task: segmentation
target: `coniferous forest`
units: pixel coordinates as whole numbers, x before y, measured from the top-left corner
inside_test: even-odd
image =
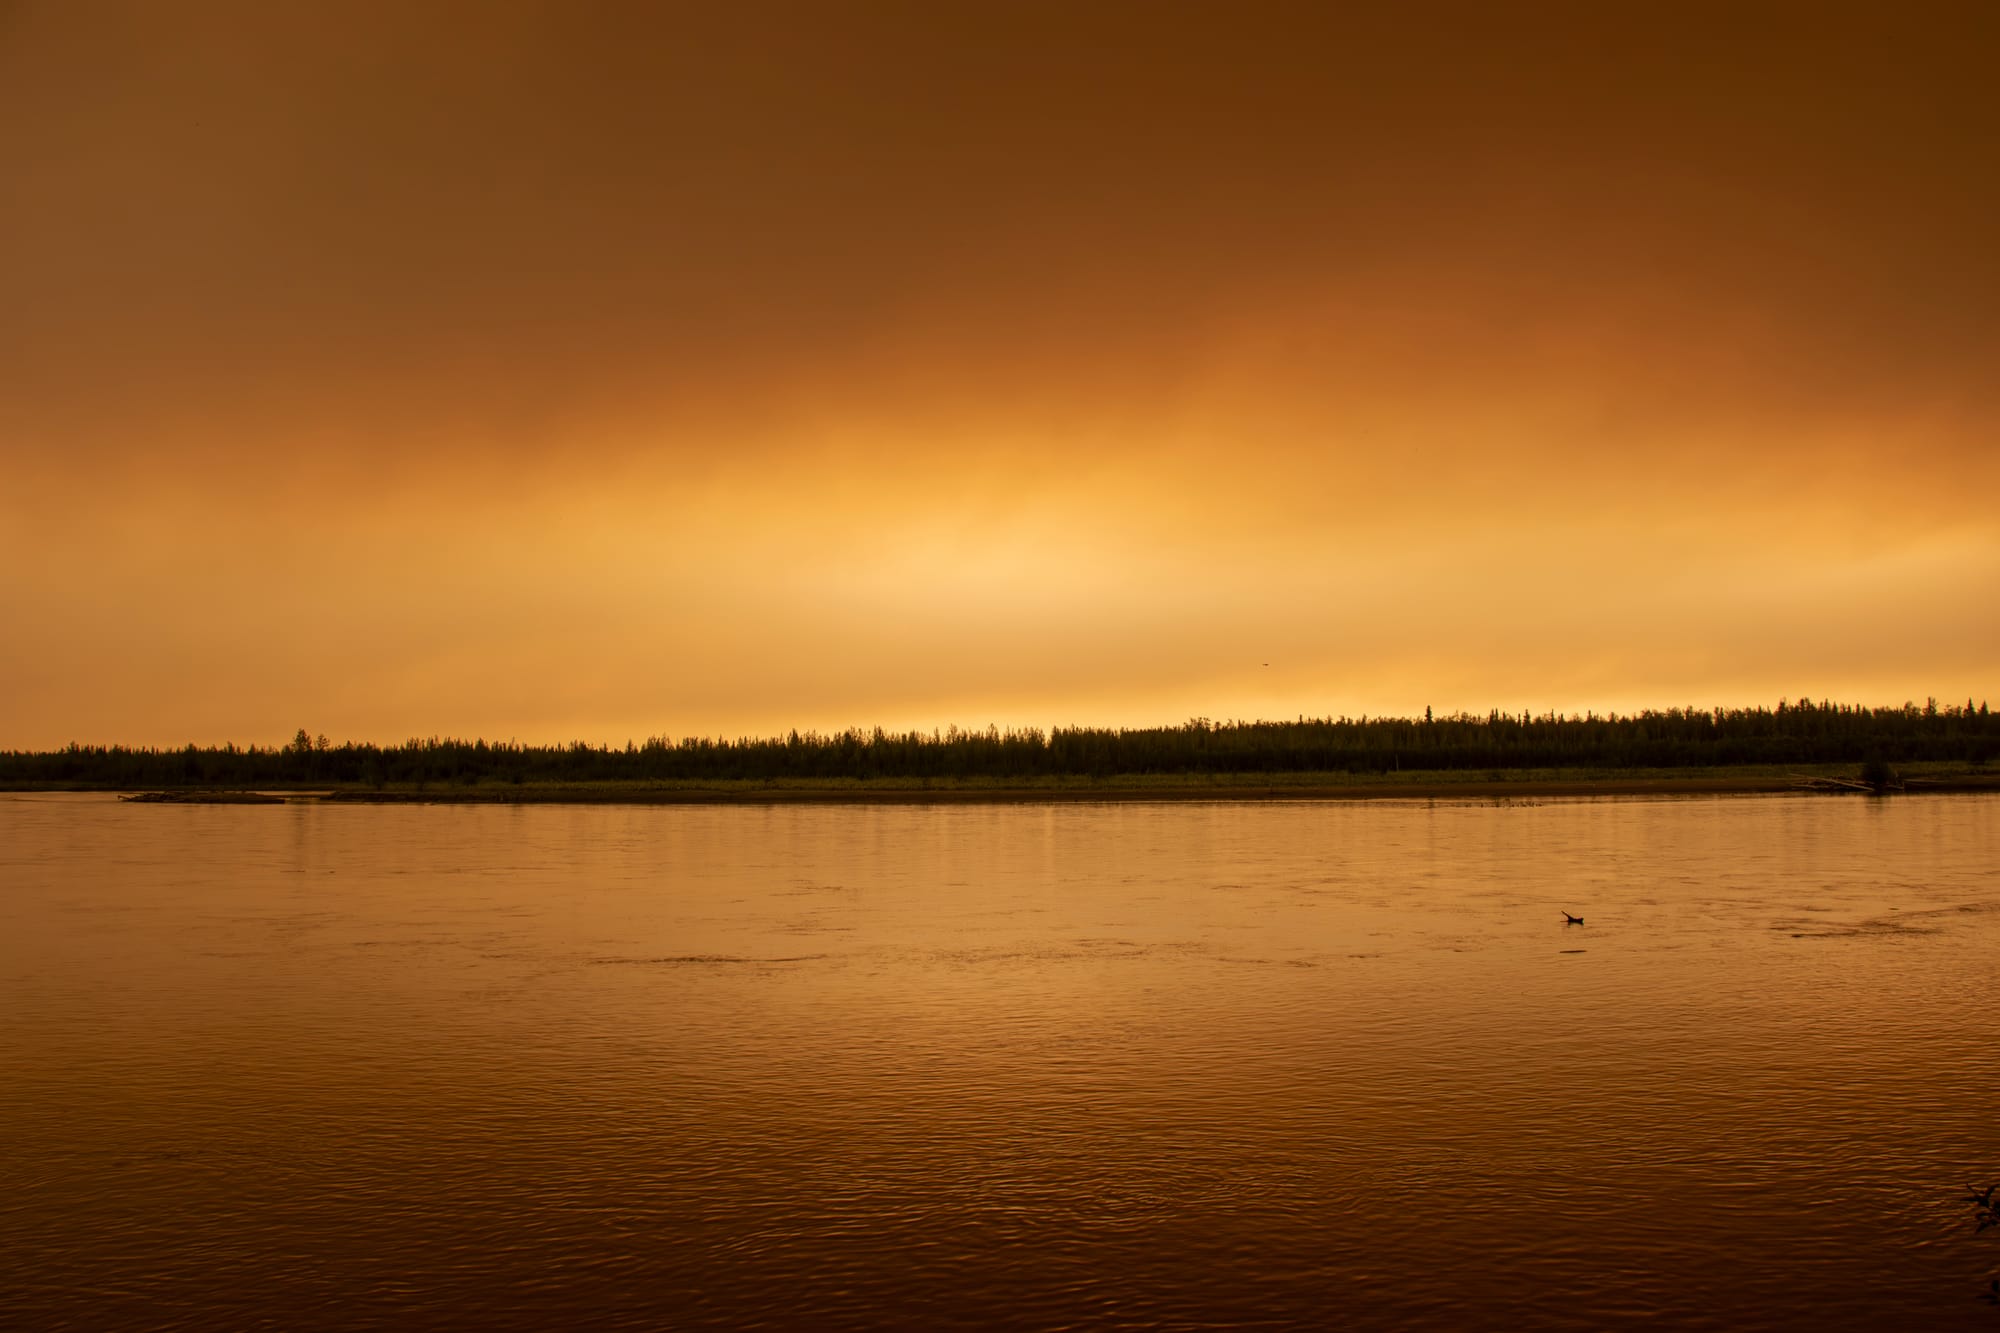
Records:
[[[168,749],[76,745],[50,752],[0,751],[0,788],[41,789],[405,787],[450,784],[690,783],[755,781],[832,782],[878,779],[1008,782],[1180,775],[1277,774],[1372,775],[1408,771],[1510,773],[1549,769],[1658,770],[1788,765],[1951,763],[1981,767],[2000,755],[2000,720],[1983,703],[1941,704],[1934,700],[1884,709],[1798,699],[1771,707],[1650,710],[1628,715],[1504,713],[1218,722],[1199,717],[1180,725],[1132,729],[1091,728],[809,732],[762,738],[659,737],[618,747],[578,743],[548,746],[431,737],[390,746],[333,742],[300,729],[286,745]]]

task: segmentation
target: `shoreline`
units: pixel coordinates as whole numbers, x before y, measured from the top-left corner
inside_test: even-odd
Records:
[[[1481,800],[1639,796],[1705,796],[1794,794],[1873,795],[1853,777],[1850,766],[1805,767],[1782,772],[1706,770],[1685,773],[1528,771],[1517,776],[1457,775],[1432,771],[1362,778],[1325,774],[1166,775],[1033,782],[859,779],[831,782],[754,780],[701,784],[600,783],[444,785],[243,790],[188,788],[120,792],[127,802],[167,804],[674,804],[1014,804],[1083,802]],[[1910,771],[1890,795],[2000,791],[2000,772],[1951,767],[1941,772]]]

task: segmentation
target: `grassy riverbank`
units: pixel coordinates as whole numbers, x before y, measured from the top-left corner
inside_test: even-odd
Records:
[[[531,783],[485,781],[405,784],[347,784],[291,791],[292,799],[337,803],[654,804],[755,803],[949,803],[1075,801],[1469,799],[1518,799],[1589,796],[1763,794],[1808,790],[1858,794],[1860,774],[1856,765],[1714,767],[1690,769],[1537,769],[1483,772],[1415,770],[1376,774],[1318,772],[1118,775],[1107,777],[780,779],[661,782],[627,781]],[[1896,774],[1903,793],[2000,790],[2000,772],[1981,766],[1934,763],[1906,765]],[[240,802],[250,798],[237,791],[187,788],[147,792],[133,799],[168,802]]]

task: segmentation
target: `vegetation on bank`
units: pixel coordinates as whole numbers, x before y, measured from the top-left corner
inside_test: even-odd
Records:
[[[1801,700],[1764,708],[1671,709],[1626,715],[1490,714],[1416,718],[1304,718],[1290,722],[1214,722],[1200,717],[1180,726],[1131,729],[1087,728],[964,731],[799,733],[770,738],[653,738],[642,744],[543,746],[432,737],[393,746],[331,742],[300,729],[289,745],[168,749],[73,745],[53,752],[0,752],[0,786],[15,788],[411,788],[430,786],[791,783],[824,786],[849,782],[1014,785],[1118,779],[1124,785],[1170,780],[1217,781],[1262,776],[1292,784],[1309,774],[1330,783],[1390,779],[1407,771],[1509,778],[1535,771],[1657,771],[1859,765],[1879,774],[1922,763],[1981,768],[2000,755],[2000,718],[1981,703],[1874,708]]]

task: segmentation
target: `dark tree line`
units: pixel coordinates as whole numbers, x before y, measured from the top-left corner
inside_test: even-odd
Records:
[[[1630,715],[1464,714],[1439,718],[1303,718],[1289,722],[1214,722],[1200,717],[1178,726],[1133,729],[1071,728],[980,731],[793,733],[781,738],[654,738],[625,746],[541,746],[434,738],[390,746],[333,743],[302,730],[285,746],[164,749],[72,745],[56,752],[0,752],[0,785],[15,787],[169,788],[637,781],[1100,778],[1171,774],[1294,773],[1365,774],[1401,770],[1513,770],[1547,768],[1657,768],[1938,761],[1984,764],[2000,753],[2000,720],[1981,703],[1872,708],[1802,700],[1768,708],[1651,710]]]

